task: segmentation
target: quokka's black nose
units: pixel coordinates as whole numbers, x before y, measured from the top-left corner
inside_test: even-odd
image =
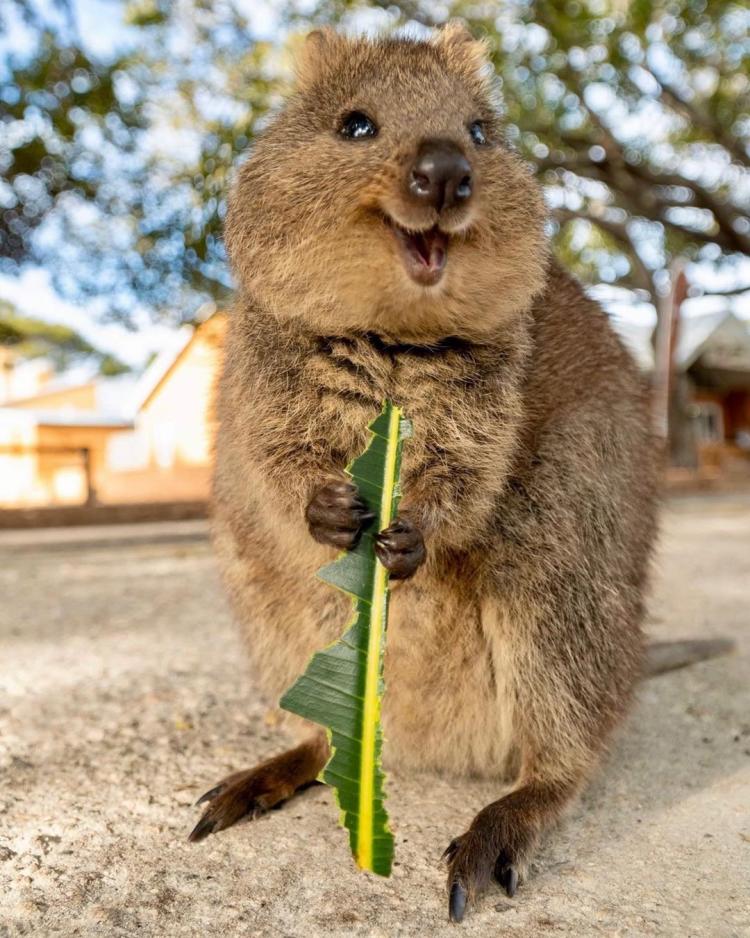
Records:
[[[416,160],[408,174],[407,187],[410,197],[422,205],[434,207],[437,211],[465,204],[472,197],[473,183],[471,166],[461,149],[454,143],[448,140],[433,139],[424,141],[419,148]]]

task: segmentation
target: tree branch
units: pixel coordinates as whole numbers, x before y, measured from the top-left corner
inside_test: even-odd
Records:
[[[709,242],[714,241],[727,251],[735,251],[750,255],[750,235],[737,231],[733,223],[744,213],[709,190],[696,181],[679,173],[654,170],[644,164],[637,164],[627,160],[622,146],[598,115],[584,104],[583,106],[601,135],[601,142],[607,155],[605,160],[594,162],[586,155],[584,141],[562,137],[574,152],[575,156],[567,156],[563,161],[547,158],[538,162],[541,169],[565,169],[578,175],[604,183],[613,191],[630,200],[637,208],[637,213],[653,219],[698,240]],[[718,231],[709,235],[684,226],[677,225],[666,217],[666,210],[675,207],[687,207],[684,203],[669,199],[656,190],[660,187],[680,187],[692,193],[692,206],[707,209],[713,215]]]
[[[656,292],[651,273],[641,258],[628,232],[626,224],[616,222],[584,212],[558,208],[553,211],[554,217],[563,224],[577,220],[584,220],[598,227],[606,232],[625,248],[625,253],[630,263],[635,283],[639,288],[644,290],[654,297]]]
[[[693,193],[696,206],[707,209],[713,214],[726,246],[741,253],[750,255],[750,236],[737,231],[734,226],[734,221],[741,213],[733,207],[722,201],[715,195],[695,181],[678,173],[673,172],[667,173],[652,170],[643,164],[635,164],[626,162],[625,167],[630,174],[643,181],[660,186],[678,186],[686,188]]]
[[[701,288],[701,296],[721,296],[730,298],[737,297],[750,297],[750,287],[744,287],[742,288],[732,288],[728,289],[714,288]]]
[[[593,179],[606,185],[612,194],[616,205],[630,214],[658,222],[685,237],[704,244],[716,244],[728,252],[748,253],[737,246],[736,239],[728,236],[723,228],[717,223],[718,230],[714,232],[707,232],[677,223],[668,217],[668,208],[697,207],[697,199],[690,203],[678,202],[660,195],[653,188],[645,187],[634,179],[624,179],[608,171],[612,164],[605,163],[593,163],[583,160],[566,160],[562,162],[546,159],[538,162],[541,172],[552,169],[562,169],[583,177]],[[669,183],[663,180],[662,185],[678,185],[676,181]],[[732,234],[737,234],[732,228]],[[693,188],[690,192],[695,195]]]
[[[692,124],[700,128],[719,143],[730,155],[737,162],[746,168],[750,168],[750,159],[746,149],[739,140],[724,128],[722,124],[706,111],[698,107],[673,85],[663,78],[658,76],[648,67],[640,65],[652,77],[660,90],[659,96],[671,109],[685,117]]]

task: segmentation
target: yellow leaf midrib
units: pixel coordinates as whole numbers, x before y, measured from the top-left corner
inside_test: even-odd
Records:
[[[380,652],[384,622],[388,572],[376,557],[371,600],[370,629],[368,639],[367,667],[365,679],[362,732],[362,751],[359,800],[359,825],[357,843],[357,860],[360,867],[372,870],[373,860],[374,822],[373,804],[376,764],[375,754],[376,734],[380,714],[379,685],[380,669]],[[382,530],[391,525],[401,412],[399,408],[392,404],[389,416],[384,483],[380,503],[380,522]]]

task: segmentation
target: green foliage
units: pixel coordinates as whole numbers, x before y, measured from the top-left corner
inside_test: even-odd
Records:
[[[129,372],[129,368],[115,357],[100,351],[74,330],[67,326],[31,317],[19,315],[10,304],[0,301],[0,345],[11,346],[19,357],[29,359],[43,357],[49,360],[57,371],[63,371],[75,362],[88,359],[98,362],[100,373],[109,377]]]
[[[45,256],[35,245],[35,235],[42,224],[56,209],[62,224],[76,205],[112,209],[112,200],[107,191],[110,156],[133,151],[136,130],[145,123],[134,104],[125,106],[115,91],[119,65],[97,63],[80,48],[62,43],[56,34],[45,29],[39,34],[35,54],[28,60],[10,61],[8,74],[0,83],[0,169],[3,175],[0,184],[0,269],[10,270],[19,263]]]
[[[383,688],[382,674],[388,598],[388,575],[374,554],[374,534],[387,527],[395,516],[399,498],[399,479],[402,441],[410,434],[410,426],[393,404],[386,402],[381,413],[369,427],[372,437],[367,449],[346,470],[355,482],[360,495],[376,517],[355,548],[319,571],[320,578],[353,597],[354,619],[341,639],[314,655],[306,671],[282,698],[281,707],[329,728],[332,755],[320,777],[334,788],[344,824],[349,831],[352,852],[361,867],[386,876],[390,874],[393,857],[393,839],[384,805],[384,777],[381,765],[382,735],[380,725],[380,711]]]
[[[99,364],[99,373],[104,377],[114,377],[131,372],[130,367],[120,360],[110,354],[102,354]]]

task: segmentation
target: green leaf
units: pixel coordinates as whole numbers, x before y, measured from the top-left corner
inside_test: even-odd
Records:
[[[354,550],[345,553],[319,571],[318,577],[353,596],[354,619],[341,639],[314,655],[306,671],[283,696],[280,707],[326,727],[333,753],[319,778],[334,788],[343,824],[349,831],[351,850],[359,866],[384,876],[390,876],[394,847],[384,803],[384,776],[381,765],[382,735],[380,717],[383,690],[383,657],[388,605],[388,573],[374,554],[374,535],[388,526],[397,512],[402,441],[411,434],[411,425],[394,404],[385,401],[382,412],[369,426],[372,437],[366,451],[346,468],[370,510],[377,516]]]

